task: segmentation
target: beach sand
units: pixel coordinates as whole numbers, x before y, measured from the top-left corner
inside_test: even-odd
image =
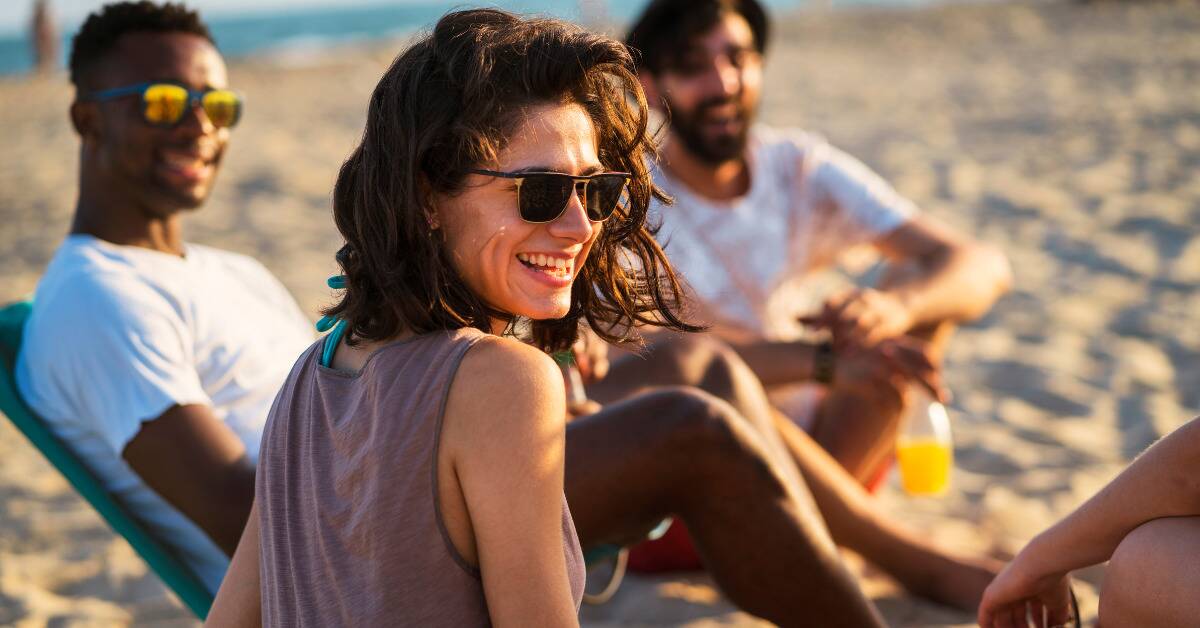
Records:
[[[1048,3],[799,14],[781,20],[769,59],[764,121],[813,129],[875,168],[932,215],[1006,250],[1015,269],[1015,289],[983,319],[959,331],[946,362],[957,441],[954,487],[945,499],[906,498],[892,482],[879,497],[880,507],[951,548],[1008,554],[1098,489],[1144,447],[1197,413],[1200,401],[1200,177],[1200,8],[1194,4],[1090,5]],[[312,316],[331,297],[323,284],[339,241],[330,219],[329,194],[339,165],[359,138],[370,91],[399,44],[304,57],[261,58],[232,64],[232,84],[246,92],[249,104],[210,202],[187,222],[188,239],[254,255],[278,275]],[[192,621],[124,542],[119,540],[6,421],[0,427],[0,625],[188,625]],[[45,79],[1,80],[0,223],[0,303],[28,295],[68,225],[74,200],[77,143],[66,116],[70,95],[64,75]],[[756,625],[719,596],[707,577],[630,578],[609,605],[584,610],[585,625]],[[860,567],[868,590],[893,626],[970,626],[973,616],[913,599],[872,569]],[[1085,616],[1094,618],[1102,568],[1079,572],[1079,593]]]

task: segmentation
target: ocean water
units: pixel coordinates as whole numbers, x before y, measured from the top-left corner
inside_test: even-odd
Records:
[[[519,12],[549,14],[572,20],[591,17],[603,10],[603,21],[622,24],[634,18],[647,0],[504,0],[488,2],[431,1],[386,5],[381,4],[330,8],[312,8],[239,15],[217,15],[208,17],[207,21],[221,51],[228,58],[276,51],[310,53],[329,46],[404,35],[428,25],[451,8],[471,6],[496,6]],[[28,72],[34,62],[28,32],[0,34],[0,76]],[[80,24],[61,24],[60,58],[64,67],[70,48],[70,39]],[[832,0],[833,5],[873,3],[905,6],[930,0]],[[775,13],[803,6],[802,0],[766,0],[765,4]]]

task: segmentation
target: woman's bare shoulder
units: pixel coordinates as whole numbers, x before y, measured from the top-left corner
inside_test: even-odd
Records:
[[[563,432],[565,421],[565,388],[561,372],[549,356],[535,348],[511,339],[491,336],[475,343],[463,359],[452,383],[446,408],[447,428],[455,444],[476,452],[481,448],[505,448],[517,445],[528,446],[545,441],[546,437]]]

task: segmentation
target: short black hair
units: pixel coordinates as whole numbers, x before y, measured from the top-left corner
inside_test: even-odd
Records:
[[[760,54],[765,52],[769,35],[769,19],[763,6],[756,0],[653,0],[634,23],[626,38],[625,44],[635,51],[639,69],[647,69],[655,73],[671,69],[678,63],[679,57],[691,41],[716,25],[724,15],[735,13],[743,17],[749,24],[754,36],[754,46]]]
[[[121,36],[131,32],[182,32],[202,37],[215,45],[214,39],[198,13],[181,4],[168,2],[161,4],[143,0],[136,2],[118,2],[105,5],[97,12],[89,14],[79,31],[73,38],[69,64],[71,82],[78,88],[84,87],[85,82],[101,60],[115,48]]]

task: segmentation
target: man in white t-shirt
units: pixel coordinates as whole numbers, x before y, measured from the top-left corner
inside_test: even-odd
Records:
[[[296,358],[315,339],[311,325],[285,289],[261,264],[251,258],[183,241],[182,214],[201,206],[209,194],[241,102],[226,90],[226,68],[199,16],[178,5],[110,4],[89,17],[74,40],[70,68],[77,94],[69,114],[81,141],[79,195],[70,234],[58,249],[37,289],[16,371],[18,387],[25,400],[157,537],[169,543],[215,594],[249,513],[254,489],[254,468],[263,426],[274,397]]]
[[[873,483],[885,469],[911,384],[941,397],[940,354],[952,324],[981,316],[1009,286],[1009,270],[1004,255],[918,213],[914,205],[863,164],[814,135],[796,130],[777,130],[753,123],[761,91],[769,18],[756,0],[655,0],[630,30],[627,43],[640,53],[641,77],[650,103],[667,110],[671,126],[654,179],[676,202],[653,208],[663,223],[657,239],[691,288],[701,314],[755,372],[781,409],[802,425],[861,482]],[[871,246],[889,261],[880,287],[824,292],[814,272],[832,265],[857,245]],[[805,327],[829,331],[829,341],[815,343],[802,335]]]

